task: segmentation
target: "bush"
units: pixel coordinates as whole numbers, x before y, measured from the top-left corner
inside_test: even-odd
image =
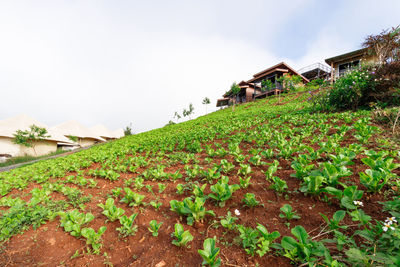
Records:
[[[381,105],[400,105],[400,61],[395,61],[390,63],[389,63],[372,68],[371,72],[375,78],[374,80],[375,86],[374,90],[368,95],[368,100],[371,102],[375,102]]]
[[[339,111],[351,109],[355,110],[360,107],[370,107],[375,103],[380,106],[395,105],[399,105],[400,101],[400,62],[396,61],[382,65],[372,66],[367,65],[349,72],[344,76],[338,79],[330,90],[323,90],[314,97],[312,99],[315,109],[327,111]]]
[[[329,93],[328,98],[328,102],[329,106],[335,110],[357,109],[361,105],[365,104],[365,96],[367,91],[373,88],[373,78],[367,69],[362,68],[354,70],[348,73],[344,76],[338,79]]]

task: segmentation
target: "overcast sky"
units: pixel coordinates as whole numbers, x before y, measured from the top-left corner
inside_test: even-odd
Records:
[[[345,1],[298,0],[288,1],[248,1],[221,0],[141,1],[59,0],[39,1],[0,0],[0,120],[24,113],[50,126],[74,119],[89,127],[100,123],[113,130],[132,124],[134,133],[164,126],[172,118],[176,110],[180,113],[191,103],[195,106],[195,116],[205,115],[205,107],[200,103],[205,96],[212,100],[207,110],[215,110],[216,101],[229,88],[233,81],[247,80],[255,73],[283,61],[297,69],[316,62],[323,62],[327,58],[359,48],[365,36],[400,24],[400,1],[369,0]]]

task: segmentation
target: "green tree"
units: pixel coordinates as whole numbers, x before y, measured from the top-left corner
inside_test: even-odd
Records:
[[[236,103],[237,96],[239,93],[241,89],[239,85],[235,84],[237,83],[235,81],[231,86],[230,90],[230,94],[235,97],[234,98],[232,109],[234,112],[234,108]]]
[[[190,103],[189,106],[188,110],[184,109],[183,111],[183,115],[184,117],[189,116],[189,120],[191,119],[191,115],[194,114],[194,107],[192,103]]]
[[[206,115],[207,113],[207,105],[210,104],[210,99],[207,97],[205,97],[202,102],[202,105],[203,103],[206,107]]]
[[[261,91],[263,92],[268,91],[275,87],[275,84],[271,82],[273,81],[267,79],[268,80],[263,80],[262,83]]]
[[[194,107],[192,103],[189,104],[189,109],[187,110],[187,114],[189,117],[189,119],[191,119],[191,115],[194,114]]]
[[[169,120],[169,122],[164,126],[166,126],[172,125],[177,124],[171,120]]]
[[[27,147],[31,147],[34,151],[36,157],[37,153],[35,148],[37,144],[37,142],[45,139],[50,137],[50,135],[47,135],[48,131],[44,128],[39,127],[33,124],[34,125],[31,125],[29,130],[21,131],[23,130],[18,130],[13,134],[14,136],[13,143],[18,144]]]
[[[390,30],[383,30],[380,34],[374,35],[370,35],[366,37],[362,45],[363,47],[368,49],[369,53],[376,55],[380,64],[389,63],[393,61],[400,60],[400,26],[394,27]]]
[[[132,123],[130,123],[128,127],[127,125],[126,128],[124,130],[124,136],[128,136],[133,134],[132,131]]]
[[[178,121],[181,117],[178,112],[175,112],[174,117],[172,117],[177,119],[177,123]]]

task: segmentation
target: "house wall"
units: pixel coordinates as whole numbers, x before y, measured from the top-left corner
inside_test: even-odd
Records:
[[[57,149],[57,142],[44,140],[46,141],[40,141],[35,145],[35,149],[37,154],[35,155],[33,148],[15,144],[13,143],[12,138],[6,137],[0,137],[0,154],[9,154],[13,156],[13,157],[29,155],[30,156],[40,156],[48,154],[56,151]]]
[[[96,140],[91,138],[79,138],[78,142],[81,147],[87,147],[95,144],[96,142]]]
[[[253,99],[254,89],[252,88],[247,88],[246,91],[246,102],[250,102],[254,100]]]
[[[364,64],[372,64],[376,62],[377,62],[377,56],[368,55],[366,56],[361,56],[353,57],[349,59],[344,60],[339,62],[335,62],[333,65],[334,71],[334,75],[335,79],[339,78],[339,65],[350,63],[357,60],[361,60],[361,63]]]

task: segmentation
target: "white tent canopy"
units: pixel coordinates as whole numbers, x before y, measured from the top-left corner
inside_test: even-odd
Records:
[[[35,125],[42,128],[45,128],[50,136],[50,137],[44,139],[59,142],[71,143],[71,141],[62,134],[55,129],[51,129],[46,125],[26,115],[19,115],[17,116],[6,119],[0,121],[0,136],[14,138],[14,134],[18,130],[29,130],[31,125]]]
[[[93,131],[92,132],[103,138],[111,139],[112,138],[116,138],[114,134],[108,129],[103,125],[102,124],[98,124],[98,125],[92,127],[89,129]]]
[[[118,129],[112,132],[115,137],[115,138],[119,138],[124,137],[125,133],[124,135],[124,130],[122,129]]]
[[[55,126],[50,129],[54,129],[66,136],[74,136],[80,138],[89,138],[97,140],[102,141],[104,142],[105,140],[88,128],[79,123],[79,122],[71,120],[72,121],[65,122]]]

